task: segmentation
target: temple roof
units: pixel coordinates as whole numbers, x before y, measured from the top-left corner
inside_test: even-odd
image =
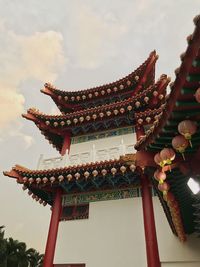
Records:
[[[156,83],[141,92],[139,92],[134,96],[128,99],[114,103],[103,105],[95,108],[91,108],[66,114],[56,115],[50,115],[44,114],[33,108],[28,110],[27,114],[22,115],[27,119],[33,121],[49,141],[61,152],[63,142],[66,132],[70,132],[72,136],[94,132],[128,126],[137,123],[135,119],[143,116],[144,118],[142,124],[147,124],[151,123],[155,120],[154,116],[159,115],[161,105],[164,101],[166,93],[166,88],[170,80],[166,75],[162,75]],[[139,122],[140,123],[142,118],[141,118]]]
[[[51,206],[54,192],[57,187],[61,187],[66,194],[96,191],[113,190],[123,188],[123,189],[133,187],[140,187],[139,176],[139,172],[137,172],[134,164],[128,164],[122,160],[111,160],[107,161],[103,161],[97,162],[74,166],[70,166],[62,168],[43,170],[31,170],[19,165],[14,166],[10,172],[4,172],[4,175],[17,179],[17,183],[24,185],[24,189],[28,188],[30,193],[31,191],[38,198],[36,199],[49,203]]]
[[[78,110],[94,106],[98,106],[107,103],[111,103],[120,100],[126,99],[132,95],[136,94],[137,92],[145,89],[154,84],[155,78],[155,64],[158,57],[155,51],[150,53],[150,54],[147,60],[138,68],[136,70],[125,77],[115,82],[92,88],[84,90],[76,91],[66,91],[60,90],[55,87],[49,83],[46,83],[41,91],[42,92],[52,97],[52,98],[60,110],[64,113],[68,113],[69,111]]]

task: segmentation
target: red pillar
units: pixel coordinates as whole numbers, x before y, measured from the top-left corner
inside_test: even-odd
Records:
[[[141,182],[142,196],[143,214],[144,226],[145,234],[146,246],[147,262],[147,266],[150,267],[159,267],[161,266],[159,256],[158,245],[157,240],[155,223],[153,206],[152,199],[151,187],[149,184],[148,178],[145,174],[141,174]]]
[[[71,140],[71,136],[70,132],[69,132],[65,134],[63,143],[61,153],[61,157],[62,155],[63,157],[68,149],[68,154],[70,150]]]
[[[55,249],[57,237],[59,223],[62,207],[61,203],[61,199],[62,193],[61,188],[58,188],[56,192],[56,194],[52,209],[51,219],[50,223],[48,236],[46,246],[45,252],[44,259],[43,267],[53,267],[53,264]]]
[[[159,267],[161,266],[160,262],[158,246],[157,240],[155,223],[153,206],[152,199],[151,186],[149,183],[148,177],[141,171],[141,184],[142,196],[143,216],[144,224],[145,238],[146,248],[147,262],[147,266],[150,267]],[[144,127],[142,125],[140,126],[136,126],[135,128],[137,140],[138,140],[143,136],[145,135]]]

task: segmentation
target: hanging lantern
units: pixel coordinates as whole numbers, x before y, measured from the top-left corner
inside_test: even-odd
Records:
[[[75,124],[79,121],[78,120],[77,118],[74,118],[73,121]]]
[[[165,194],[166,194],[166,193],[170,188],[169,184],[166,182],[161,183],[163,184],[158,184],[158,189]]]
[[[104,117],[104,113],[102,112],[99,113],[100,118],[103,118]]]
[[[45,185],[48,181],[48,178],[46,177],[45,176],[42,180]]]
[[[54,122],[53,124],[55,128],[56,127],[58,126],[58,122]]]
[[[97,116],[96,114],[93,114],[92,117],[94,120],[98,117]]]
[[[177,136],[175,136],[172,140],[172,145],[175,150],[180,153],[181,153],[182,156],[185,161],[185,159],[184,154],[185,150],[188,146],[189,145],[189,141],[188,140],[183,137],[185,136],[179,135]]]
[[[175,158],[175,153],[173,149],[169,148],[165,148],[161,150],[160,155],[160,156],[162,160],[164,165],[166,164],[170,165]]]
[[[112,168],[111,171],[111,172],[113,175],[114,176],[116,174],[117,170],[116,168]]]
[[[120,169],[120,171],[122,172],[123,176],[126,171],[126,167],[125,166],[121,166]]]
[[[136,108],[139,108],[140,107],[140,103],[141,102],[137,101],[135,103]]]
[[[98,171],[96,170],[95,169],[92,173],[95,178],[98,174]]]
[[[103,177],[104,176],[107,174],[107,170],[106,169],[102,169],[101,174],[102,172]]]
[[[124,85],[122,84],[121,83],[119,87],[121,91],[122,90],[124,89]]]
[[[196,101],[199,103],[200,103],[200,89],[199,87],[196,91],[195,96]]]
[[[111,89],[109,87],[107,90],[108,95],[109,94],[111,93]]]
[[[53,184],[56,179],[54,178],[56,177],[51,176],[53,177],[50,177],[51,184]]]
[[[156,170],[154,174],[154,178],[160,183],[158,184],[162,184],[166,178],[166,176],[165,172],[159,171],[161,170]]]
[[[74,101],[75,99],[75,97],[73,95],[71,98],[71,101]]]
[[[88,96],[90,98],[92,98],[92,94],[90,92]]]
[[[132,172],[134,172],[136,168],[137,167],[133,164],[131,164],[130,167],[129,167]]]
[[[129,86],[131,85],[131,81],[129,79],[127,82],[128,87]]]
[[[110,116],[112,114],[110,113],[112,112],[108,111],[106,112],[107,116]]]
[[[84,121],[84,117],[81,116],[79,119],[80,122],[83,122]]]
[[[192,135],[196,133],[197,129],[197,126],[195,122],[189,120],[185,120],[181,122],[178,125],[178,129],[179,133],[185,137],[185,139],[189,140],[190,146],[192,147],[191,139]]]
[[[86,179],[87,180],[90,174],[87,170],[85,173],[84,171],[84,176]]]
[[[95,93],[94,91],[94,95],[97,96],[100,94],[96,91]]]
[[[160,156],[160,155],[159,151],[156,155],[155,153],[154,159],[155,163],[160,166],[163,167],[164,166],[162,160]]]
[[[125,109],[124,108],[120,108],[120,112],[123,114],[125,111]]]
[[[23,177],[23,181],[25,184],[28,180],[28,178],[27,177]]]
[[[66,102],[68,100],[68,96],[66,96],[64,98]]]
[[[74,176],[75,176],[75,177],[77,181],[80,177],[80,173],[77,172]]]
[[[36,178],[36,182],[38,185],[41,181],[41,178],[37,177],[39,178]]]
[[[33,178],[29,178],[28,180],[29,184],[32,184],[34,180]]]
[[[86,98],[86,96],[84,95],[82,95],[82,99],[85,100]]]
[[[67,180],[70,181],[72,180],[72,175],[70,174],[67,175]]]
[[[62,182],[64,180],[64,176],[63,175],[59,175],[58,178],[59,182]]]
[[[90,116],[88,114],[86,117],[87,122],[88,121],[90,120]]]

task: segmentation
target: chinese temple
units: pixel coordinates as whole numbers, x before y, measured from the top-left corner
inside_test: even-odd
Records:
[[[200,15],[194,18],[195,30],[187,39],[188,45],[181,57],[180,67],[175,70],[176,77],[173,83],[165,73],[155,80],[155,67],[158,56],[154,50],[142,65],[130,74],[118,81],[89,89],[77,91],[60,90],[49,83],[45,84],[41,92],[51,97],[60,111],[60,115],[47,115],[34,108],[29,109],[23,117],[33,122],[48,141],[61,154],[57,158],[45,159],[40,157],[37,169],[33,170],[17,165],[4,174],[16,180],[28,194],[40,204],[51,206],[51,218],[44,259],[44,267],[63,266],[86,267],[119,266],[153,267],[168,266],[172,267],[185,266],[195,267],[200,266],[200,242],[198,238],[200,231],[200,195],[192,193],[187,183],[190,179],[200,184],[200,168],[199,164],[200,152]],[[170,82],[170,92],[166,91]]]

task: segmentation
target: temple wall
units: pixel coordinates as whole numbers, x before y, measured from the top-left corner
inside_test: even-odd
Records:
[[[86,263],[86,267],[118,267],[125,266],[146,267],[146,259],[144,233],[142,214],[142,205],[141,198],[127,199],[90,203],[89,219],[83,220],[60,222],[59,230],[54,263]],[[181,266],[194,267],[200,266],[200,240],[191,236],[187,242],[183,244],[172,234],[158,199],[154,196],[154,203],[158,241],[161,261],[163,267],[177,267]]]

